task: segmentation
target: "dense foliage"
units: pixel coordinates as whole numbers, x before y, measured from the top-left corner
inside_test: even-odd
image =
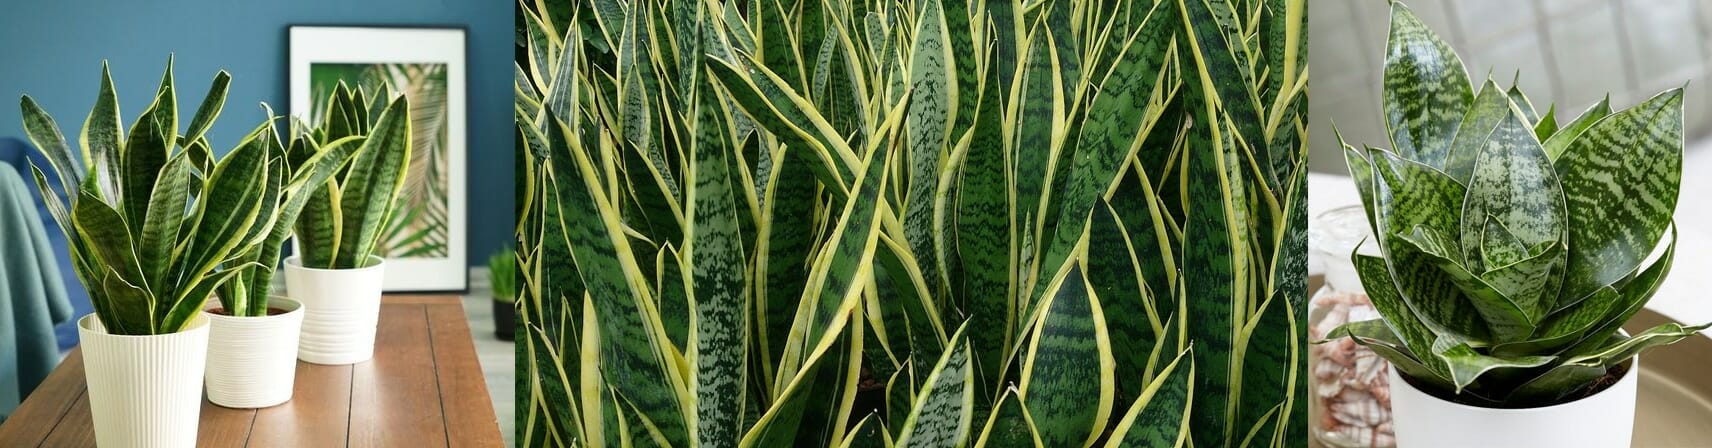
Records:
[[[1180,446],[1300,446],[1306,443],[1304,377],[1306,44],[1304,0],[957,1],[777,0],[730,1],[538,0],[519,4],[516,78],[519,185],[520,332],[517,441],[520,446]]]

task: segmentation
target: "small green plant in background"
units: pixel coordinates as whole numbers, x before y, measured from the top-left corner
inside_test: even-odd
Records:
[[[224,157],[216,158],[205,135],[222,109],[231,76],[221,71],[181,135],[171,59],[153,100],[126,132],[121,124],[117,95],[105,63],[96,103],[85,121],[74,153],[53,119],[27,94],[21,100],[24,128],[30,139],[47,157],[71,201],[67,205],[51,190],[40,167],[31,170],[48,208],[68,238],[73,269],[90,294],[95,313],[110,334],[151,335],[180,332],[199,314],[211,293],[240,274],[261,267],[242,255],[255,252],[278,209],[277,199],[286,182],[274,148],[270,147],[266,124],[250,134]]]
[[[517,252],[509,248],[496,253],[489,258],[488,265],[493,298],[498,301],[508,303],[515,302],[518,293],[517,288],[518,275],[517,268]]]
[[[285,153],[285,160],[296,169],[318,155],[338,148],[352,137],[360,137],[361,146],[351,157],[349,164],[314,190],[295,223],[295,235],[303,267],[319,269],[355,269],[369,266],[388,221],[396,208],[397,199],[403,186],[412,149],[409,104],[405,96],[388,97],[383,91],[368,95],[360,89],[352,90],[341,83],[333,92],[319,123],[310,125],[294,121],[291,142]]]
[[[1516,86],[1505,91],[1489,79],[1475,91],[1457,55],[1400,3],[1393,3],[1389,44],[1384,70],[1384,108],[1391,149],[1343,147],[1383,256],[1351,255],[1364,285],[1384,319],[1347,324],[1329,337],[1350,337],[1376,351],[1419,387],[1454,401],[1490,407],[1526,407],[1555,404],[1595,392],[1602,378],[1632,369],[1628,361],[1645,348],[1679,341],[1708,326],[1662,325],[1634,335],[1619,334],[1620,327],[1652,297],[1672,265],[1675,237],[1651,264],[1644,263],[1660,246],[1678,198],[1683,146],[1682,89],[1670,89],[1627,110],[1613,111],[1604,100],[1573,120],[1559,124],[1553,105],[1541,116]]]
[[[519,446],[1199,446],[1287,446],[1305,442],[1305,231],[1306,1],[1191,0],[1091,2],[791,0],[719,1],[592,0],[560,4],[520,2],[515,90],[520,181],[519,253],[521,326],[517,439]]]

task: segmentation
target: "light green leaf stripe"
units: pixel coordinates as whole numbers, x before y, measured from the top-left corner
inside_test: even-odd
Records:
[[[1384,68],[1383,94],[1382,99],[1393,148],[1401,155],[1437,167],[1443,166],[1461,116],[1460,112],[1466,110],[1473,96],[1466,71],[1457,55],[1399,1],[1391,4],[1390,26]]]
[[[1487,79],[1463,116],[1448,150],[1447,159],[1442,166],[1437,167],[1461,183],[1466,185],[1472,177],[1476,160],[1485,141],[1487,141],[1502,120],[1512,114],[1511,103],[1502,90],[1492,80]]]
[[[909,147],[907,195],[904,204],[904,229],[911,251],[925,258],[936,254],[934,238],[936,233],[933,222],[934,200],[941,163],[944,158],[950,123],[956,113],[952,107],[957,101],[958,91],[951,74],[953,59],[948,41],[944,13],[939,0],[927,0],[923,5],[911,51],[909,111],[906,120]],[[937,274],[941,263],[926,263],[930,273],[924,277],[930,291],[938,292],[941,276]]]
[[[1570,145],[1554,164],[1568,208],[1577,211],[1567,217],[1568,242],[1571,246],[1562,297],[1574,301],[1633,272],[1658,244],[1678,202],[1678,187],[1682,174],[1683,119],[1682,89],[1671,89],[1637,106],[1610,116],[1593,125]],[[1560,308],[1573,303],[1554,304]]]
[[[974,410],[975,385],[965,322],[951,338],[950,344],[926,380],[924,388],[918,393],[912,410],[900,433],[897,445],[903,447],[961,447],[968,443]]]
[[[1607,96],[1598,103],[1590,107],[1574,120],[1562,126],[1549,138],[1542,143],[1547,154],[1554,162],[1561,158],[1561,154],[1589,128],[1594,124],[1612,113],[1609,104],[1609,97]]]
[[[1157,377],[1132,404],[1113,431],[1107,444],[1107,448],[1134,447],[1181,447],[1189,435],[1188,419],[1190,407],[1192,406],[1195,368],[1191,348],[1179,353],[1173,361],[1160,370]]]

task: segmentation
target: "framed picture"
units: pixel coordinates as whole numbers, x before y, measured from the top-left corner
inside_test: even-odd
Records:
[[[460,28],[428,28],[320,26],[291,26],[289,32],[290,114],[314,122],[323,112],[327,97],[340,82],[373,95],[376,91],[409,98],[412,126],[412,153],[402,193],[392,219],[386,225],[376,252],[387,260],[384,289],[389,292],[426,291],[461,291],[467,289],[466,222],[466,31]]]

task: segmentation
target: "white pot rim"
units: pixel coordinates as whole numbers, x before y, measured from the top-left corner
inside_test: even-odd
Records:
[[[302,314],[304,309],[301,302],[279,295],[270,295],[268,301],[268,308],[284,308],[286,312],[275,315],[253,316],[237,316],[215,313],[211,310],[224,307],[217,302],[211,300],[211,305],[202,310],[202,314],[216,320],[227,319],[261,320],[266,319],[287,319],[296,314]]]
[[[106,337],[119,338],[158,338],[175,336],[203,329],[210,325],[210,319],[206,318],[207,313],[198,313],[192,317],[188,325],[178,332],[148,335],[125,335],[109,333],[104,327],[97,329],[92,324],[99,321],[99,317],[96,313],[91,312],[78,319],[77,324],[80,330],[86,331]]]
[[[289,268],[306,271],[317,272],[355,272],[376,270],[380,270],[385,264],[385,258],[375,255],[371,255],[367,258],[374,263],[364,268],[338,269],[313,268],[302,266],[301,255],[294,255],[284,260],[284,265]]]
[[[1418,393],[1441,403],[1441,405],[1465,412],[1496,416],[1531,414],[1571,405],[1609,393],[1623,383],[1638,381],[1639,354],[1624,362],[1629,366],[1618,379],[1597,392],[1580,397],[1574,400],[1542,406],[1519,408],[1495,408],[1476,406],[1444,399],[1413,384],[1413,379],[1395,369],[1391,369],[1394,375],[1403,381],[1393,382],[1392,387],[1397,383],[1404,384]]]

